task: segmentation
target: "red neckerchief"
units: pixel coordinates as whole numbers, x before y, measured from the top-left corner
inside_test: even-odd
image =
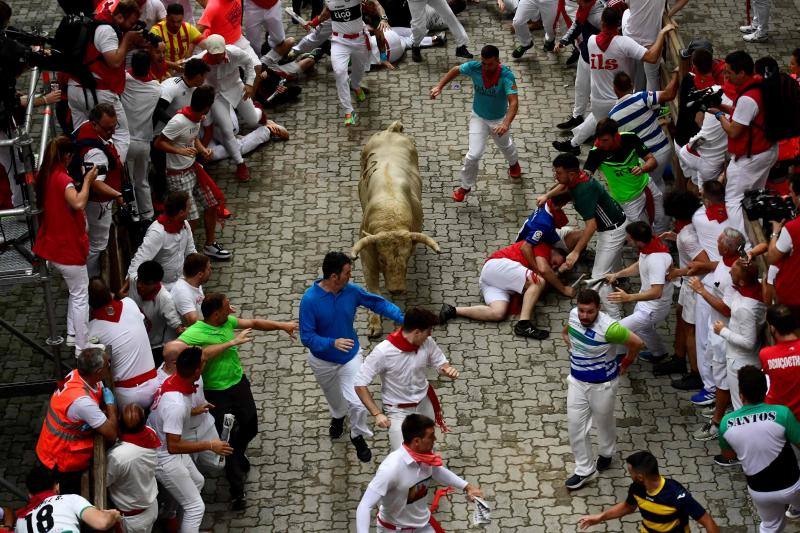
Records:
[[[614,141],[614,146],[608,151],[613,151],[619,149],[621,145],[621,135],[619,132],[615,134]],[[599,140],[595,140],[594,145],[594,146],[599,148],[598,144]]]
[[[91,315],[91,319],[102,320],[117,323],[119,322],[123,308],[123,304],[122,301],[112,299],[110,303],[98,309],[92,310]]]
[[[58,494],[52,490],[47,490],[31,495],[30,499],[27,505],[21,509],[16,512],[17,519],[21,519],[27,515],[40,504],[46,499],[52,496],[56,496]]]
[[[152,71],[147,74],[148,75],[142,76],[138,76],[134,73],[132,68],[127,69],[127,73],[131,75],[135,79],[141,82],[145,83],[156,80],[156,77],[154,77]]]
[[[608,31],[604,30],[596,35],[596,42],[599,49],[604,52],[608,49],[613,39],[620,34],[617,30],[612,30]]]
[[[159,389],[159,394],[162,395],[168,392],[179,392],[186,395],[190,395],[196,392],[198,388],[198,385],[189,379],[182,378],[177,372],[166,379]]]
[[[721,223],[727,220],[728,218],[726,207],[724,203],[718,204],[711,204],[706,207],[706,211],[707,217],[709,221],[716,221]]]
[[[740,286],[736,285],[735,288],[742,296],[747,298],[751,298],[760,302],[763,302],[763,293],[761,285],[756,283],[751,285],[744,286]]]
[[[551,199],[548,199],[546,204],[548,208],[549,212],[552,216],[554,220],[555,228],[561,228],[568,224],[568,219],[566,215],[563,210],[555,205]]]
[[[585,171],[581,170],[578,177],[571,183],[567,186],[570,190],[580,184],[589,182],[590,179],[588,175]]]
[[[185,226],[184,222],[180,221],[175,221],[169,217],[165,214],[160,214],[157,220],[164,228],[167,233],[174,234],[178,234]]]
[[[400,328],[387,336],[387,340],[394,346],[400,350],[404,352],[418,352],[419,347],[409,342],[402,334],[402,328]]]
[[[121,441],[130,443],[143,448],[152,449],[156,449],[160,447],[162,443],[153,429],[145,425],[139,432],[133,433],[123,433],[119,436]]]
[[[680,233],[684,228],[692,223],[691,220],[677,220],[677,218],[674,222],[674,230],[676,234]]]
[[[726,256],[722,256],[722,260],[725,265],[729,267],[732,267],[740,257],[737,253],[732,255]]]
[[[181,114],[185,116],[193,122],[197,123],[202,121],[205,116],[201,114],[192,110],[191,106],[186,106],[178,110],[176,114]]]
[[[415,462],[422,464],[427,464],[433,467],[439,467],[443,465],[443,461],[441,455],[432,452],[426,453],[418,453],[414,451],[408,446],[403,442],[403,447],[409,454]]]
[[[203,59],[207,64],[212,65],[216,65],[222,63],[229,62],[229,59],[226,52],[222,59],[218,60],[211,60],[211,54],[206,53],[203,57]]]
[[[669,248],[663,243],[659,237],[653,236],[651,240],[645,247],[640,250],[640,253],[646,255],[654,253],[669,253]]]
[[[594,0],[585,6],[579,6],[576,13],[575,19],[578,24],[584,24],[587,20],[590,13],[596,2],[596,0]]]
[[[151,295],[147,297],[140,295],[143,301],[155,301],[156,298],[162,287],[162,285],[159,281],[156,288]]]
[[[499,65],[494,74],[487,74],[486,69],[482,67],[481,70],[483,83],[485,88],[488,89],[498,84],[502,69],[502,65]]]

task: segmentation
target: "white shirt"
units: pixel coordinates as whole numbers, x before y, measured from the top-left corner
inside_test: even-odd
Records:
[[[361,6],[361,0],[326,0],[326,5],[330,12],[332,31],[341,34],[356,34],[364,32],[365,25],[362,17]],[[349,39],[334,36],[333,39],[340,39],[346,42],[357,40],[353,39]]]
[[[190,415],[190,419],[187,428],[190,430],[195,430],[201,427],[209,427],[215,424],[213,417],[208,411],[197,415]],[[191,396],[191,408],[193,409],[204,405],[208,403],[204,394],[203,381],[202,376],[196,381],[197,389]],[[157,381],[160,387],[170,375],[165,370],[163,362],[157,371]]]
[[[256,63],[247,52],[233,45],[226,45],[226,58],[218,64],[209,64],[210,70],[206,78],[206,84],[216,88],[217,98],[221,97],[233,107],[237,107],[242,100],[244,85],[253,85],[255,78],[255,71]],[[245,79],[243,84],[239,68],[244,70]],[[196,57],[204,58],[207,52],[203,52]]]
[[[89,338],[96,337],[99,343],[112,347],[111,368],[114,382],[130,379],[155,369],[154,362],[147,332],[144,322],[145,318],[134,301],[126,297],[121,300],[123,307],[119,321],[115,323],[105,320],[92,319],[89,323]]]
[[[111,25],[106,24],[102,24],[97,26],[94,33],[93,42],[95,47],[100,53],[113,52],[119,48],[119,39],[116,32]],[[70,77],[68,84],[69,86],[80,87],[79,83],[74,78]],[[99,79],[99,75],[92,73],[94,77]]]
[[[759,112],[758,106],[755,100],[748,96],[741,96],[737,100],[733,114],[732,120],[746,126],[750,125],[753,120],[755,119]]]
[[[699,242],[708,255],[711,262],[720,261],[721,258],[718,250],[718,246],[717,242],[720,235],[726,227],[729,227],[729,219],[721,223],[714,220],[709,220],[707,215],[705,206],[701,206],[693,215],[692,222],[697,234]]]
[[[157,464],[157,454],[155,449],[146,448],[127,442],[120,441],[107,452],[107,462],[106,483],[113,505],[120,510],[129,511],[144,509],[148,508],[156,499],[158,491],[155,475],[155,471]]]
[[[689,146],[693,146],[696,152],[705,160],[713,164],[720,164],[724,162],[728,146],[728,137],[719,120],[709,113],[705,113],[703,117],[703,122],[698,133],[691,137],[688,143]],[[723,94],[722,99],[722,103],[729,106],[733,103],[728,97]],[[720,90],[720,85],[711,87],[715,91]],[[694,145],[699,138],[703,141],[698,145]]]
[[[128,295],[139,307],[145,317],[145,323],[151,348],[161,348],[164,344],[177,338],[176,329],[182,325],[181,319],[176,310],[174,303],[167,287],[163,285],[153,300],[143,300],[138,292],[136,284],[136,276],[130,278],[130,287]]]
[[[103,425],[106,421],[107,417],[100,408],[97,402],[88,396],[82,396],[75,399],[67,410],[67,417],[74,421],[82,421],[89,425],[91,428],[96,429]],[[84,380],[84,383],[87,387],[96,392],[102,389],[102,384],[98,383],[96,387],[92,388]]]
[[[429,368],[439,369],[448,362],[440,347],[429,336],[416,352],[404,352],[393,345],[389,340],[385,340],[378,344],[367,357],[361,367],[354,381],[354,386],[368,386],[373,380],[376,375],[380,375],[382,387],[382,402],[386,405],[395,405],[407,403],[418,403],[426,397],[429,384],[425,372]]]
[[[704,250],[700,244],[696,230],[692,224],[688,224],[682,228],[680,232],[677,234],[676,245],[678,251],[679,263],[680,268],[686,268],[690,262],[696,259]]]
[[[160,98],[169,104],[166,109],[165,112],[171,116],[182,108],[190,105],[194,88],[188,86],[181,76],[177,76],[163,80],[160,85]],[[164,125],[160,120],[155,130],[155,134],[160,134],[163,129]]]
[[[793,243],[792,238],[788,231],[786,227],[782,227],[778,237],[776,241],[776,249],[784,254],[788,254],[792,252],[793,248]]]
[[[177,146],[183,148],[194,147],[194,142],[200,131],[201,125],[206,125],[210,124],[210,118],[206,117],[201,122],[197,123],[191,120],[183,114],[175,114],[163,129],[161,134]],[[183,170],[193,165],[195,161],[195,157],[171,153],[166,153],[166,165],[169,170]]]
[[[623,34],[630,37],[643,46],[649,46],[655,43],[657,37],[662,25],[662,19],[664,11],[664,3],[657,0],[628,0],[629,9],[625,13],[623,17],[622,30]]]
[[[192,407],[191,400],[191,395],[186,395],[176,390],[162,394],[157,394],[151,409],[147,424],[155,430],[162,444],[157,451],[158,461],[160,465],[178,456],[168,453],[167,434],[182,435],[187,431]]]
[[[87,508],[94,507],[91,503],[80,495],[66,494],[51,496],[45,499],[27,515],[16,520],[15,533],[37,533],[41,532],[52,533],[71,532],[76,533],[81,530],[81,515]],[[38,521],[46,516],[50,516],[52,521],[52,527],[46,530],[37,526]]]
[[[613,80],[618,72],[625,72],[632,76],[636,62],[641,61],[647,50],[628,36],[617,36],[613,38],[606,51],[602,51],[596,43],[597,35],[591,35],[587,44],[591,74],[591,100],[616,102],[617,97],[614,91]]]
[[[171,295],[177,311],[181,317],[193,311],[197,313],[198,317],[202,317],[201,305],[204,298],[204,293],[202,287],[195,287],[191,285],[181,276],[175,283],[171,290]]]
[[[666,281],[666,276],[672,263],[672,256],[668,253],[639,254],[639,273],[641,281],[641,285],[640,292],[645,292],[650,289],[653,285],[662,285],[662,295],[659,299],[644,301],[640,301],[636,303],[636,309],[651,312],[657,313],[671,307],[674,285]]]
[[[659,112],[655,110],[661,107],[657,95],[657,91],[641,91],[629,94],[620,98],[609,113],[609,117],[617,122],[620,131],[635,132],[652,154],[669,147],[669,142],[659,122]]]
[[[132,140],[149,142],[153,140],[153,130],[152,117],[160,96],[161,89],[157,79],[144,82],[133,77],[130,73],[126,73],[126,82],[124,91],[120,97],[128,122],[128,126]]]
[[[144,4],[140,6],[140,15],[139,20],[144,22],[147,29],[148,29],[165,18],[167,14],[165,5],[159,0],[145,0]]]
[[[156,220],[149,226],[142,243],[131,262],[128,272],[128,277],[135,277],[139,266],[146,261],[154,260],[160,264],[164,271],[163,283],[171,287],[181,276],[185,258],[190,254],[196,252],[192,231],[188,221],[184,221],[183,228],[177,233],[168,233],[160,221]]]
[[[713,295],[719,298],[729,306],[736,291],[733,287],[732,280],[730,274],[730,268],[721,259],[717,264],[716,269],[702,280],[708,291]],[[710,324],[718,320],[722,321],[727,325],[730,319],[724,316],[711,306],[710,315]]]
[[[730,360],[760,366],[759,356],[760,344],[759,334],[764,324],[766,315],[766,306],[763,302],[744,296],[734,289],[731,294],[731,299],[725,301],[732,311],[728,326],[722,329],[719,335],[727,341],[726,357]]]

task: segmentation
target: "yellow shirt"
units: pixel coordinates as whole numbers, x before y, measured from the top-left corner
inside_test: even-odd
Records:
[[[152,26],[151,32],[164,40],[166,60],[170,62],[177,62],[189,57],[190,44],[196,44],[202,40],[202,35],[194,26],[186,22],[182,23],[181,27],[176,34],[170,33],[167,29],[165,19]]]

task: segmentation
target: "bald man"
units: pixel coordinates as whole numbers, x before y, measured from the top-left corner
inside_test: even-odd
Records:
[[[160,441],[155,432],[145,424],[146,419],[144,411],[138,404],[132,403],[125,406],[122,413],[119,442],[108,451],[106,482],[109,495],[114,505],[122,515],[122,530],[126,533],[150,533],[158,514],[158,506],[156,498],[158,492],[155,475],[157,462],[156,449],[160,446]]]

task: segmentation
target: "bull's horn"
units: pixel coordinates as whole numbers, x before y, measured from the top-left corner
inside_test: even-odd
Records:
[[[391,132],[401,132],[405,129],[402,122],[398,120],[399,121],[395,121],[390,124],[386,131]]]
[[[381,238],[377,235],[367,235],[359,240],[353,247],[351,251],[351,256],[354,258],[358,257],[361,250],[366,246],[373,244]]]
[[[411,232],[410,235],[412,242],[419,242],[424,244],[429,247],[437,253],[441,253],[440,247],[434,239],[427,235],[423,233],[417,232]]]

